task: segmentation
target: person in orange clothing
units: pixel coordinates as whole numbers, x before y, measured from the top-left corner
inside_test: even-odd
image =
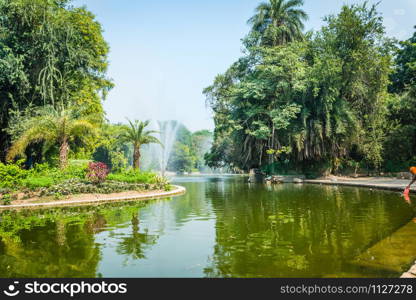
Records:
[[[411,166],[410,171],[413,175],[413,178],[409,185],[408,185],[406,189],[409,190],[412,184],[413,185],[416,181],[416,167],[412,167]]]

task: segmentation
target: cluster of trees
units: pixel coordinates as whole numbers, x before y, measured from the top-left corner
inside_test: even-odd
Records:
[[[142,147],[145,145],[154,144],[158,144],[162,147],[164,146],[157,137],[153,135],[159,132],[152,130],[146,130],[150,123],[150,121],[146,121],[142,122],[137,120],[133,121],[128,120],[129,125],[119,124],[105,124],[101,130],[101,137],[99,143],[91,157],[96,161],[102,162],[108,165],[112,170],[117,171],[122,170],[132,165],[134,169],[140,169],[142,161]]]
[[[204,90],[207,100],[214,112],[215,129],[213,146],[210,153],[205,156],[209,167],[228,167],[235,170],[245,170],[262,167],[272,172],[284,172],[291,170],[302,172],[336,172],[347,168],[351,169],[386,170],[407,166],[416,156],[416,129],[414,124],[416,97],[416,36],[400,45],[394,40],[386,37],[382,19],[375,6],[361,5],[343,6],[340,13],[325,18],[326,25],[316,32],[302,33],[303,23],[308,17],[301,7],[303,0],[271,0],[258,6],[255,14],[249,21],[253,28],[243,40],[244,55],[223,74],[217,76],[213,84]]]
[[[84,135],[84,133],[99,127],[104,123],[104,113],[101,101],[114,84],[106,77],[108,46],[102,35],[102,28],[91,13],[84,8],[75,8],[69,5],[70,0],[9,0],[0,2],[0,125],[0,160],[4,161],[24,152],[30,162],[39,161],[45,156],[60,155],[62,164],[66,163],[70,143],[75,149],[81,147],[91,148],[95,141],[92,135]]]
[[[150,122],[129,121],[129,125],[111,125],[106,122],[102,102],[113,84],[106,76],[109,48],[102,35],[101,25],[96,21],[94,15],[85,8],[77,8],[70,5],[71,0],[0,0],[0,161],[11,161],[20,157],[27,157],[27,165],[31,167],[34,163],[48,160],[53,163],[59,162],[61,169],[66,167],[70,156],[80,159],[95,158],[119,169],[128,165],[130,156],[130,162],[137,170],[140,165],[140,149],[142,145],[153,143],[161,143],[152,135],[156,132],[145,129]]]
[[[148,130],[149,122],[129,121],[127,125],[119,124],[110,124],[106,121],[102,103],[113,84],[106,76],[109,48],[102,35],[101,25],[96,21],[94,15],[84,7],[80,8],[71,6],[71,0],[0,0],[0,162],[12,161],[18,158],[26,158],[27,168],[37,163],[47,161],[65,168],[69,158],[80,159],[93,159],[107,164],[114,172],[132,165],[137,170],[147,159],[146,155],[142,155],[142,145],[162,144],[156,137],[160,132]],[[191,134],[182,124],[179,129],[168,166],[171,171],[191,172],[197,170],[203,171],[205,167],[203,157],[210,147],[211,135],[207,130]]]

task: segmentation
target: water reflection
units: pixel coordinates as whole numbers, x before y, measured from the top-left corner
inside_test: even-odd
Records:
[[[370,276],[375,277],[398,276],[393,272],[354,266],[349,262],[374,244],[392,233],[414,217],[414,206],[406,204],[397,193],[373,191],[362,189],[307,185],[247,185],[244,177],[186,177],[174,179],[188,189],[184,196],[147,202],[116,204],[78,208],[51,209],[42,211],[4,212],[0,215],[0,277],[239,277],[287,277]]]
[[[82,222],[74,223],[72,217],[61,219],[45,216],[43,220],[38,220],[30,216],[26,219],[21,217],[15,217],[12,215],[2,216],[2,223],[0,227],[1,246],[0,255],[0,277],[95,277],[97,265],[101,258],[99,249],[94,240],[94,236],[86,229],[93,227],[94,218],[87,218]]]
[[[142,233],[139,232],[139,221],[138,214],[136,211],[132,216],[131,225],[132,233],[126,237],[122,237],[117,247],[117,253],[121,254],[126,256],[126,259],[130,258],[134,260],[146,258],[145,253],[146,249],[150,246],[156,244],[158,236],[148,234],[148,230],[146,230]]]
[[[359,189],[304,185],[277,185],[264,187],[260,185],[249,185],[249,192],[237,183],[232,184],[225,190],[212,185],[206,196],[211,199],[217,216],[215,251],[209,266],[205,270],[206,276],[213,277],[318,277],[336,274],[362,274],[367,272],[369,276],[386,276],[381,270],[360,270],[348,264],[348,261],[371,245],[387,236],[411,219],[413,213],[398,201],[396,194]]]
[[[137,211],[143,204],[130,207],[95,207],[68,209],[59,209],[39,211],[28,211],[20,213],[14,212],[5,212],[1,213],[0,234],[0,277],[96,277],[98,263],[102,259],[100,247],[95,240],[95,235],[105,231],[111,217],[125,215],[127,211]],[[120,249],[126,243],[120,241]]]

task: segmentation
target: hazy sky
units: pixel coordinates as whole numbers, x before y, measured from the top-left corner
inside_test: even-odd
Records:
[[[225,71],[241,54],[241,40],[247,33],[249,29],[245,22],[252,16],[255,7],[261,1],[253,0],[74,0],[75,5],[86,5],[97,17],[104,29],[104,35],[111,48],[110,57],[109,77],[113,79],[116,86],[110,93],[105,105],[108,119],[112,122],[124,122],[126,117],[133,119],[179,120],[192,130],[213,129],[213,123],[210,110],[206,107],[202,89],[211,84],[216,75]],[[382,0],[378,10],[383,14],[388,35],[403,39],[409,38],[413,32],[413,27],[416,23],[416,0]],[[323,23],[322,18],[329,14],[337,13],[343,3],[361,3],[361,0],[305,0],[304,10],[309,14],[309,20],[306,25],[306,29],[319,29]],[[369,3],[379,2],[374,0]]]

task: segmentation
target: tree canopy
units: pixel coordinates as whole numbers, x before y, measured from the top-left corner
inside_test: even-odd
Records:
[[[263,2],[257,6],[255,15],[247,22],[252,26],[252,30],[249,36],[256,44],[266,46],[274,46],[284,44],[293,41],[302,39],[304,26],[303,21],[307,20],[308,18],[307,14],[298,6],[303,6],[303,0],[271,0],[268,2]]]
[[[393,42],[385,37],[382,19],[375,6],[359,5],[343,6],[339,14],[325,17],[326,24],[318,32],[303,34],[301,39],[283,39],[278,43],[245,43],[246,53],[223,74],[217,76],[213,84],[204,90],[207,100],[214,112],[215,130],[212,150],[205,158],[211,167],[227,166],[236,170],[245,170],[273,165],[280,171],[288,169],[301,171],[334,172],[343,164],[360,163],[370,168],[379,168],[383,162],[383,149],[386,132],[386,121],[389,79],[393,69]],[[300,5],[302,1],[270,1],[267,7],[279,5]],[[270,34],[263,30],[258,33],[264,38]],[[259,7],[250,22],[258,18]]]
[[[94,15],[85,8],[78,8],[71,6],[69,0],[0,0],[0,127],[4,129],[10,127],[11,115],[16,111],[21,112],[28,108],[50,105],[54,106],[74,104],[86,106],[85,114],[100,113],[102,121],[104,116],[101,100],[112,86],[111,82],[106,76],[108,61],[107,57],[109,48],[102,35],[101,25],[96,21]],[[12,137],[2,129],[0,133],[0,160],[4,160],[7,149],[10,145]]]

